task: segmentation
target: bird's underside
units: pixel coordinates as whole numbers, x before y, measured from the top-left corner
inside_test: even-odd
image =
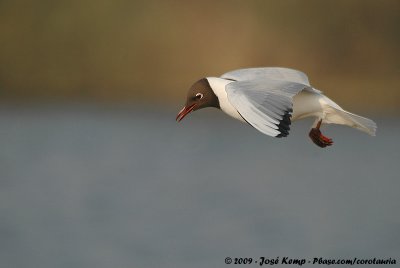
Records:
[[[321,126],[323,122],[323,118],[326,113],[324,111],[324,96],[318,92],[301,92],[295,96],[293,101],[295,109],[289,108],[283,115],[278,124],[276,124],[277,129],[280,133],[274,137],[280,138],[289,136],[291,121],[301,119],[308,117],[313,117],[317,118],[314,124],[315,126],[310,129],[309,136],[313,143],[322,148],[333,145],[333,140],[330,138],[322,134],[321,130]],[[251,125],[243,116],[239,113],[246,122]],[[322,99],[316,101],[315,99]]]

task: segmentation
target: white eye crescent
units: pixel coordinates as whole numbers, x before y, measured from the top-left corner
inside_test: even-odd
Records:
[[[201,99],[203,98],[203,94],[202,93],[198,93],[194,96],[196,96],[196,98]]]

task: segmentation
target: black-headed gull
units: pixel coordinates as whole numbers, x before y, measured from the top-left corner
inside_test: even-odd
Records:
[[[264,68],[251,68],[235,70],[224,74],[220,77],[208,77],[201,79],[192,85],[188,92],[185,106],[177,115],[176,120],[180,121],[190,112],[207,107],[214,107],[220,109],[230,116],[241,121],[246,122],[264,134],[275,137],[286,137],[289,133],[291,121],[309,117],[317,117],[308,135],[314,143],[322,148],[333,144],[333,140],[323,135],[320,130],[321,124],[338,124],[350,126],[375,136],[377,126],[372,120],[347,112],[321,92],[310,85],[308,78],[304,73],[293,69],[273,67]]]

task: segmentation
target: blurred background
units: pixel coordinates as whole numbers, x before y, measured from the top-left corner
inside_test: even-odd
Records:
[[[400,207],[398,165],[400,157],[399,133],[400,69],[400,2],[396,0],[282,1],[149,1],[103,0],[17,1],[1,0],[0,5],[0,227],[0,267],[222,267],[225,257],[359,257],[396,258],[400,263]],[[206,76],[218,76],[229,70],[258,66],[280,66],[298,69],[308,74],[311,84],[324,92],[347,110],[373,119],[378,125],[377,137],[373,138],[355,130],[339,126],[329,127],[324,131],[336,142],[333,147],[323,150],[312,144],[306,136],[312,121],[307,120],[293,124],[291,135],[285,139],[272,139],[210,108],[191,114],[179,125],[173,120],[184,103],[187,90],[194,81]]]

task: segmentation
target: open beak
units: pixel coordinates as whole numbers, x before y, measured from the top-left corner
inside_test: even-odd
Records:
[[[176,118],[176,121],[180,122],[186,115],[193,111],[196,105],[197,104],[193,104],[187,107],[186,106],[181,109]]]

